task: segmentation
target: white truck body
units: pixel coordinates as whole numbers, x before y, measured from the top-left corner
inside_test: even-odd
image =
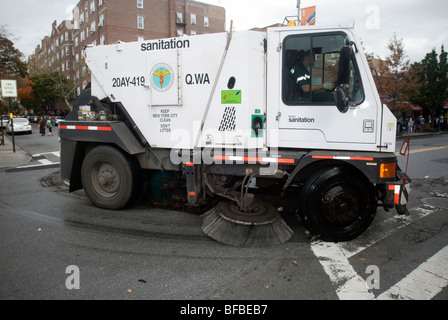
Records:
[[[191,150],[197,147],[244,149],[289,148],[306,148],[330,150],[376,151],[395,150],[396,120],[388,108],[382,106],[367,61],[361,51],[355,57],[364,92],[363,102],[350,107],[349,112],[341,113],[333,105],[286,105],[282,98],[282,44],[286,37],[299,33],[303,35],[340,33],[359,43],[353,28],[335,28],[270,28],[267,33],[252,31],[234,32],[227,51],[228,33],[223,33],[130,43],[119,43],[112,45],[86,48],[86,61],[92,73],[92,94],[100,99],[108,97],[114,102],[121,102],[151,147]],[[265,122],[262,134],[254,136],[251,127],[251,121],[258,114]],[[233,76],[236,85],[229,90],[228,83]],[[167,71],[161,85],[160,76],[154,75]],[[319,81],[317,77],[312,81]]]

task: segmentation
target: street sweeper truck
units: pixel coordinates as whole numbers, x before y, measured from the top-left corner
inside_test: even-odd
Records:
[[[313,236],[330,241],[347,241],[361,234],[371,223],[379,206],[405,214],[410,180],[398,167],[395,152],[396,118],[381,101],[360,41],[353,28],[275,27],[263,32],[253,31],[231,32],[85,47],[85,60],[91,72],[91,86],[79,96],[65,122],[60,125],[61,153],[61,178],[69,187],[70,193],[81,188],[94,206],[107,209],[124,209],[140,194],[149,195],[154,203],[187,211],[202,208],[202,230],[214,240],[237,246],[281,244],[291,239],[293,232],[284,219],[285,212],[294,212]]]

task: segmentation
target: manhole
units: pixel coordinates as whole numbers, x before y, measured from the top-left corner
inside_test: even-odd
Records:
[[[444,209],[448,209],[448,198],[446,197],[426,197],[428,198],[424,198],[420,199],[421,202],[428,205]]]

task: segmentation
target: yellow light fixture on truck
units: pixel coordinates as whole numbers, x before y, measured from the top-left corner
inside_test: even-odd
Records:
[[[380,166],[380,178],[392,178],[396,176],[396,162],[391,162],[393,163],[382,163]]]

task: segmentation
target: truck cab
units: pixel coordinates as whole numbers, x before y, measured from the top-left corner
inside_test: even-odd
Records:
[[[351,27],[334,29],[320,28],[289,27],[269,29],[267,33],[268,44],[267,77],[267,127],[273,130],[278,130],[278,135],[268,145],[273,145],[278,141],[278,147],[297,148],[308,148],[328,150],[350,150],[376,152],[395,152],[396,119],[387,107],[382,105],[368,64],[364,55],[356,44],[359,40]],[[347,109],[342,112],[335,106],[334,90],[342,84],[338,82],[338,75],[341,51],[345,46],[351,46],[347,68],[348,81],[345,85],[345,96],[347,100]]]

